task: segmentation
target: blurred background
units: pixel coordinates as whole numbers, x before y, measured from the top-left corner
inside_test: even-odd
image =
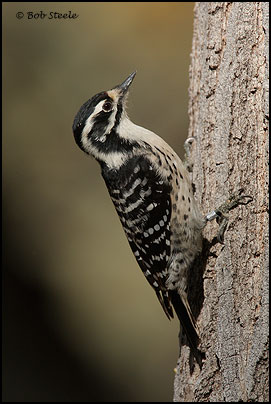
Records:
[[[168,321],[152,289],[146,281],[135,261],[101,176],[98,164],[82,152],[75,144],[71,128],[74,117],[82,103],[98,92],[109,89],[123,81],[132,71],[137,70],[137,75],[130,90],[129,115],[134,122],[159,134],[182,156],[188,125],[187,116],[190,54],[192,41],[193,13],[194,3],[186,2],[73,3],[3,2],[3,14],[3,275],[3,401],[10,402],[49,401],[111,401],[172,401],[173,393],[174,370],[178,356],[178,320]],[[70,11],[79,15],[76,19],[27,18],[27,12],[37,13],[55,11],[63,13]],[[24,12],[24,19],[15,17],[18,12]]]

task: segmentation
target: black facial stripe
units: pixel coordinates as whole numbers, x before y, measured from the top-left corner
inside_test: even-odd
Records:
[[[75,141],[80,148],[84,151],[85,151],[82,144],[82,133],[85,123],[87,119],[93,112],[97,103],[98,103],[104,99],[106,99],[108,96],[106,92],[102,92],[98,94],[97,94],[83,104],[76,115],[74,119],[73,125],[72,127],[75,140]]]
[[[104,99],[108,98],[108,96],[106,92],[102,92],[98,94],[97,94],[83,104],[76,115],[74,119],[73,126],[73,131],[75,132],[79,127],[83,128],[86,120],[93,112],[97,104]]]
[[[110,117],[113,112],[106,112],[102,110],[102,111],[99,112],[94,119],[91,131],[89,132],[87,136],[89,140],[93,140],[90,138],[94,137],[96,139],[102,137],[104,134],[104,132],[107,127],[108,126]]]
[[[122,96],[118,103],[116,116],[115,117],[115,123],[112,129],[113,132],[116,131],[116,130],[119,125],[121,117],[123,111]]]
[[[94,121],[93,126],[91,131],[88,135],[88,139],[92,141],[91,136],[92,138],[94,134],[95,139],[100,138],[98,137],[103,136],[103,134],[109,124],[109,120],[112,114],[114,114],[114,110],[108,112],[102,111],[97,115]],[[114,125],[111,130],[107,135],[107,138],[111,138],[109,137],[115,135],[116,132],[120,122],[123,110],[122,100],[122,96],[119,100],[117,107],[117,111],[115,117],[115,121]]]
[[[101,111],[96,117],[93,125],[91,130],[88,135],[88,139],[92,144],[98,151],[106,154],[114,152],[128,152],[136,148],[140,147],[138,143],[130,141],[124,138],[121,138],[114,128],[106,135],[106,139],[102,142],[98,139],[103,137],[105,129],[108,125],[111,114]]]
[[[106,112],[102,110],[98,113],[94,119],[92,127],[90,131],[87,135],[88,139],[97,150],[102,153],[107,154],[114,152],[128,152],[140,146],[136,142],[128,141],[127,139],[121,138],[117,132],[117,129],[120,123],[123,110],[123,97],[121,96],[118,101],[117,110],[115,117],[115,121],[110,133],[107,134],[104,140],[104,134],[110,122],[110,117],[114,114],[114,110]],[[75,140],[78,146],[85,152],[82,142],[82,133],[86,121],[93,112],[97,104],[103,100],[109,99],[112,103],[114,101],[109,97],[107,92],[101,92],[90,99],[82,105],[75,118],[73,124],[73,131]]]

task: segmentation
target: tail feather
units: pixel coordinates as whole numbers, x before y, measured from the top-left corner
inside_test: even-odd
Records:
[[[163,308],[165,313],[170,321],[171,318],[174,318],[174,316],[168,292],[160,291],[156,291],[156,294],[159,300],[159,301]]]
[[[180,297],[177,291],[172,291],[171,296],[171,302],[177,315],[181,325],[186,335],[191,349],[194,355],[200,366],[202,365],[202,355],[198,349],[199,337],[197,328],[195,320],[192,313],[188,302],[186,296]]]

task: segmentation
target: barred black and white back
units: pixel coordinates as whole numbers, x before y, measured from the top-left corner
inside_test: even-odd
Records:
[[[86,102],[80,109],[74,120],[73,129],[75,140],[82,150],[95,158],[100,164],[103,177],[122,224],[128,240],[139,265],[149,283],[153,287],[168,318],[173,317],[172,304],[186,333],[192,349],[196,350],[198,339],[196,327],[187,299],[187,274],[196,256],[201,250],[201,231],[205,223],[195,201],[189,176],[181,160],[169,145],[161,138],[152,132],[136,125],[129,120],[125,108],[128,89],[135,75],[134,72],[121,84],[106,92],[99,93]]]

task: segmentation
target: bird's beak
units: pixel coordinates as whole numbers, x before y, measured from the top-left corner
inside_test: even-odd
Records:
[[[117,89],[121,91],[122,95],[126,94],[136,74],[136,71],[134,72],[128,76],[128,78],[121,84],[115,87],[114,89]]]

